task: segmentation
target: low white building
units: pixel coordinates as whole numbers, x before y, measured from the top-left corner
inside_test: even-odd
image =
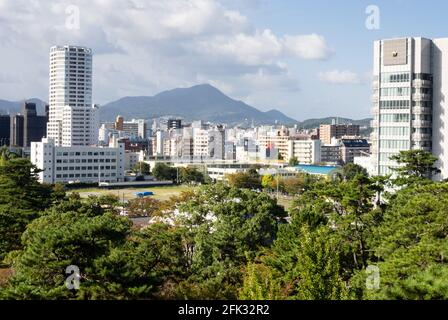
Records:
[[[108,147],[73,146],[69,147],[56,146],[53,139],[45,138],[40,142],[32,142],[31,147],[31,162],[43,171],[39,173],[39,181],[42,183],[74,183],[119,182],[124,181],[125,157],[125,145],[116,139],[113,139]]]

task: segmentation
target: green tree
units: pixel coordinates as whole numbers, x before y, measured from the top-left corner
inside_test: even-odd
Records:
[[[384,221],[374,229],[373,236],[370,241],[370,247],[374,250],[374,255],[370,260],[370,264],[378,266],[380,271],[380,286],[378,290],[367,290],[364,285],[366,276],[364,271],[359,272],[357,276],[363,280],[358,287],[363,293],[363,297],[369,299],[448,299],[448,262],[446,258],[448,254],[448,222],[446,212],[448,212],[448,185],[439,183],[424,185],[417,185],[399,191],[384,214]]]
[[[205,182],[205,178],[204,174],[194,167],[188,167],[184,168],[180,168],[179,173],[179,177],[180,183],[203,183]]]
[[[38,182],[37,175],[39,171],[29,160],[12,156],[7,156],[3,155],[0,159],[0,262],[4,258],[7,253],[21,248],[20,237],[25,230],[27,224],[39,216],[39,214],[64,195],[61,193],[54,193],[52,187],[48,185],[42,185]]]
[[[264,189],[268,189],[272,190],[272,182],[273,184],[275,179],[272,175],[268,174],[267,175],[263,175],[261,184]]]
[[[136,174],[145,175],[150,175],[151,173],[151,169],[149,164],[145,162],[139,162],[133,167],[132,171]]]
[[[299,165],[299,161],[298,161],[297,157],[293,157],[291,158],[290,158],[289,162],[289,166],[295,166]]]
[[[157,180],[169,180],[173,181],[177,179],[177,169],[173,167],[167,165],[163,163],[157,163],[153,169],[152,173]]]
[[[127,205],[127,209],[130,217],[152,217],[156,215],[160,214],[161,209],[162,205],[161,202],[156,199],[148,197],[140,198],[131,200]]]
[[[230,174],[226,176],[228,183],[231,187],[237,188],[254,189],[261,189],[262,187],[261,178],[257,171],[254,169],[252,169],[247,172],[241,172],[233,174]]]
[[[409,150],[407,151],[402,151],[397,155],[392,156],[390,159],[397,162],[398,166],[391,169],[397,173],[398,177],[395,182],[400,185],[407,185],[424,180],[429,179],[435,174],[440,173],[440,171],[435,165],[437,158],[429,152],[421,150]]]
[[[240,291],[239,298],[242,300],[278,300],[282,298],[281,293],[281,287],[277,280],[275,280],[279,277],[274,275],[274,269],[266,265],[262,264],[253,263],[249,263],[246,268],[246,271],[244,276],[243,285]]]
[[[243,278],[242,269],[248,261],[253,260],[261,248],[270,246],[275,238],[279,224],[283,223],[286,213],[283,208],[277,205],[275,200],[263,193],[259,193],[244,189],[233,188],[219,184],[201,188],[182,201],[175,203],[174,207],[178,213],[174,216],[177,225],[184,229],[184,242],[191,253],[189,263],[190,277],[179,286],[179,295],[183,298],[204,298],[215,299],[230,298],[235,299]]]
[[[356,164],[350,163],[349,163],[340,168],[337,169],[332,172],[333,177],[341,181],[345,181],[354,179],[357,175],[362,175],[360,176],[369,177],[368,173],[366,169]]]
[[[347,298],[347,290],[343,281],[340,275],[340,270],[339,255],[340,253],[338,241],[332,236],[330,231],[325,226],[312,231],[305,227],[301,231],[301,236],[299,241],[298,262],[297,268],[298,278],[297,290],[294,298],[301,300],[338,300]]]

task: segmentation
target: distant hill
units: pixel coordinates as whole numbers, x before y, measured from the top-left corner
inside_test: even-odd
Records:
[[[333,120],[337,119],[337,123],[342,124],[351,124],[360,125],[360,127],[370,127],[370,121],[372,120],[371,118],[367,118],[359,120],[355,120],[347,118],[333,117],[325,117],[327,118],[313,119],[309,119],[299,123],[299,127],[305,129],[311,129],[319,127],[322,124],[330,124],[334,121]]]
[[[271,110],[267,112],[263,112],[241,101],[235,100],[227,96],[211,85],[206,84],[190,87],[192,88],[180,88],[163,92],[154,96],[126,97],[107,104],[100,108],[100,119],[104,121],[112,121],[117,115],[121,115],[126,118],[138,118],[149,119],[168,115],[171,116],[181,117],[187,121],[200,120],[233,124],[253,123],[256,124],[272,124],[276,123],[288,125],[293,124],[298,124],[296,120],[291,118],[276,110]]]
[[[35,98],[31,98],[31,99],[20,101],[14,101],[0,100],[0,114],[13,114],[20,113],[22,110],[22,105],[24,101],[36,103],[37,107],[37,111],[39,115],[44,115],[45,113],[45,106],[46,102],[42,100]]]

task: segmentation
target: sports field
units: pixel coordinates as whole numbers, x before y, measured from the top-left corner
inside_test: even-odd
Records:
[[[133,188],[117,189],[111,190],[100,188],[77,189],[69,192],[74,192],[79,193],[81,197],[86,198],[92,195],[97,196],[104,195],[108,194],[117,196],[121,199],[128,200],[135,199],[136,197],[135,193],[146,191],[150,191],[154,193],[153,198],[163,201],[167,200],[171,197],[180,195],[184,191],[192,190],[194,187],[183,185],[179,186],[171,186],[155,187]]]

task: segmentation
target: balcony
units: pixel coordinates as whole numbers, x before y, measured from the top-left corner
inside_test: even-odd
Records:
[[[412,122],[412,126],[417,128],[426,127],[430,127],[432,126],[432,122],[431,121],[423,120],[413,120]]]
[[[413,80],[412,85],[414,87],[419,88],[423,87],[428,88],[432,87],[432,82],[428,80],[424,80],[418,79],[417,80]]]
[[[432,108],[426,107],[413,107],[412,112],[418,114],[432,114]]]
[[[412,139],[415,141],[427,141],[432,139],[432,135],[431,134],[423,133],[415,133],[413,134],[412,135]]]
[[[416,94],[412,94],[412,99],[416,101],[432,101],[432,95],[430,94],[426,94],[414,93]]]

